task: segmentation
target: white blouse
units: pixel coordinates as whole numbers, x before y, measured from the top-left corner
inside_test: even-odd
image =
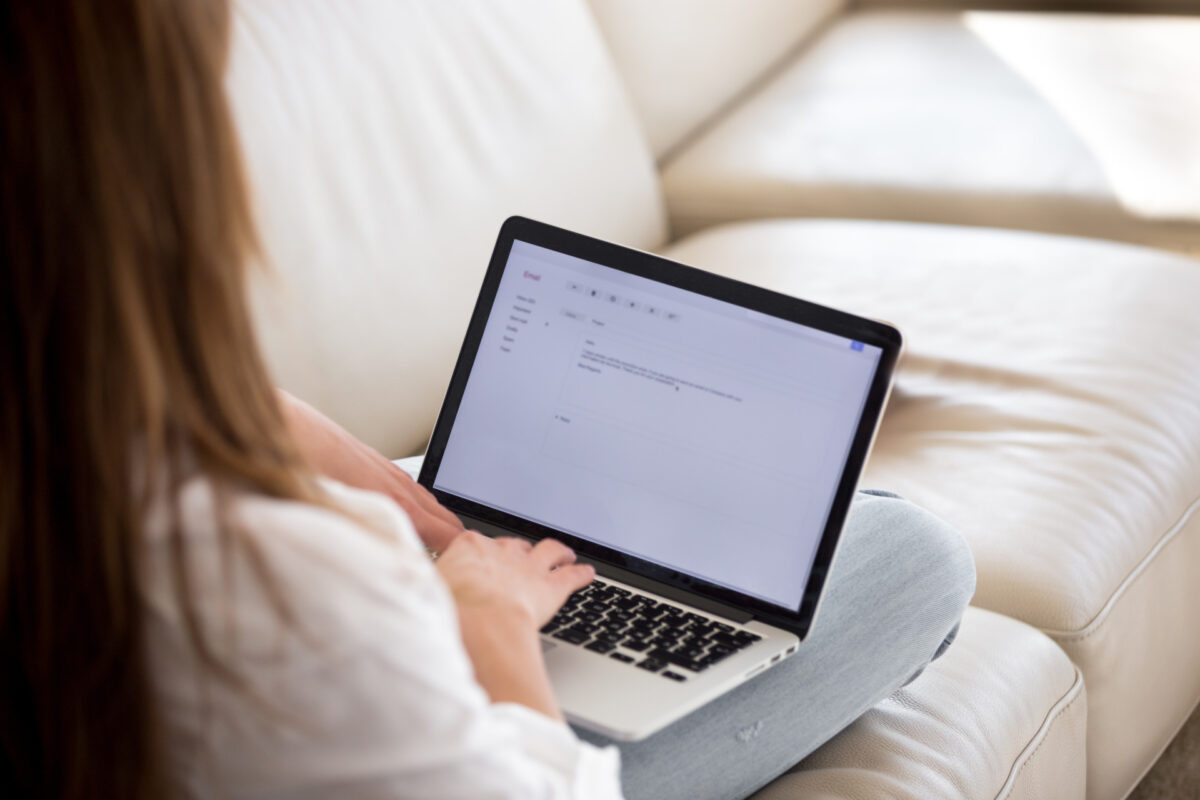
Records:
[[[216,532],[211,486],[197,478],[179,494],[186,554],[198,616],[217,656],[246,682],[240,690],[215,679],[186,642],[184,619],[173,589],[165,510],[157,508],[148,521],[145,579],[148,649],[168,746],[169,765],[183,794],[198,797],[379,798],[620,798],[619,763],[615,748],[598,749],[578,740],[567,726],[516,704],[492,704],[476,681],[460,639],[452,600],[406,516],[389,499],[330,482],[325,485],[333,499],[374,531],[336,513],[308,505],[246,494],[232,499],[229,521],[247,531],[295,624],[284,624],[252,570],[251,557],[241,547],[223,548]]]

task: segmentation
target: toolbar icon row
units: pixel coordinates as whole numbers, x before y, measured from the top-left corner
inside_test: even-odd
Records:
[[[608,304],[674,321],[679,319],[678,313],[673,310],[669,310],[653,302],[647,302],[623,296],[613,292],[573,281],[567,281],[568,290]]]

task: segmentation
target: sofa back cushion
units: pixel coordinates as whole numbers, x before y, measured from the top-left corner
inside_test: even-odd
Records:
[[[656,157],[662,158],[777,64],[783,57],[807,41],[847,4],[844,0],[614,0],[591,0],[591,5],[629,91]]]
[[[648,250],[661,244],[666,233],[653,160],[584,0],[472,0],[426,3],[385,0],[238,0],[227,84],[243,144],[268,269],[257,274],[252,296],[262,344],[277,383],[309,401],[391,457],[419,451],[430,433],[498,227],[510,214],[526,215]]]

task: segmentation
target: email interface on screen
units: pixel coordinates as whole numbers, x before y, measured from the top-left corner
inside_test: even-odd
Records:
[[[519,241],[514,242],[434,483],[436,489],[528,519],[793,610],[798,607],[880,355],[880,349]]]

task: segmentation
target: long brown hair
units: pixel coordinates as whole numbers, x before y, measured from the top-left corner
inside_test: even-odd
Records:
[[[254,339],[244,296],[244,266],[256,245],[235,135],[222,84],[230,17],[224,3],[190,0],[8,0],[0,13],[0,87],[3,139],[0,173],[3,272],[0,283],[0,596],[0,749],[0,797],[159,797],[169,789],[146,655],[138,583],[139,547],[148,490],[133,481],[138,473],[180,481],[189,465],[228,487],[246,487],[278,497],[312,498],[316,493],[291,442]],[[215,666],[187,600],[185,544],[174,530],[177,584],[192,640],[206,662]]]

